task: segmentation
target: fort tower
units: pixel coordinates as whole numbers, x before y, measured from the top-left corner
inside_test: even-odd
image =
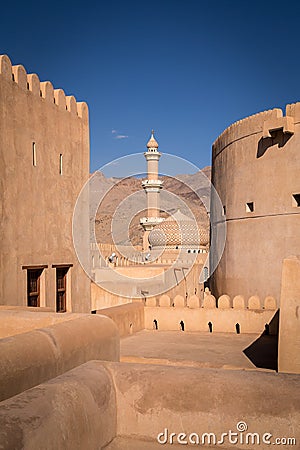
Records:
[[[0,296],[2,304],[35,307],[46,307],[58,312],[73,312],[86,313],[90,311],[90,281],[82,269],[75,253],[72,240],[72,226],[73,210],[82,187],[89,177],[89,124],[87,104],[65,94],[62,89],[55,89],[49,80],[41,82],[36,74],[28,74],[22,65],[12,65],[7,55],[0,55],[0,186],[1,197],[0,206],[1,211],[0,232]],[[88,230],[89,226],[88,207],[81,214],[81,241],[88,254],[89,242]]]
[[[244,296],[257,295],[261,297],[273,296],[279,303],[281,284],[282,261],[291,255],[300,253],[300,180],[299,176],[300,166],[299,150],[300,146],[300,103],[287,105],[285,116],[280,109],[265,111],[236,122],[224,131],[213,144],[212,159],[212,182],[220,197],[223,207],[227,231],[224,253],[211,279],[211,288],[215,295],[227,294],[233,297],[241,292]],[[217,236],[220,227],[214,205],[212,205],[211,214],[212,236]]]

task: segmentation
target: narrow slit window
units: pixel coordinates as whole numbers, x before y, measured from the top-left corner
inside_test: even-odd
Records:
[[[254,202],[247,202],[246,205],[246,212],[253,212],[254,210]]]
[[[63,156],[64,155],[60,154],[59,161],[59,174],[62,175],[63,173]]]
[[[226,213],[226,205],[223,205],[223,214],[225,217]]]
[[[37,161],[36,148],[36,144],[34,141],[32,144],[32,162],[34,167],[38,166],[37,165]]]
[[[292,206],[295,207],[300,207],[300,195],[299,193],[297,194],[292,194]]]

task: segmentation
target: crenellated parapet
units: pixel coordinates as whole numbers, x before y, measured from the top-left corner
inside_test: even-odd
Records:
[[[286,105],[286,116],[292,117],[294,119],[294,123],[299,123],[300,121],[300,102],[295,102],[297,103],[294,103]]]
[[[247,301],[245,299],[243,295],[237,295],[232,298],[228,295],[224,294],[217,298],[213,294],[206,292],[202,300],[195,294],[187,297],[186,301],[181,295],[177,295],[173,298],[165,294],[157,298],[152,297],[146,300],[145,307],[181,308],[217,310],[235,310],[233,311],[244,310],[261,311],[266,310],[275,311],[277,307],[275,298],[271,296],[267,296],[262,302],[259,296],[255,295],[249,297]]]
[[[74,96],[66,96],[62,89],[55,89],[50,81],[41,82],[37,74],[28,74],[22,65],[13,65],[7,55],[0,55],[0,76],[8,82],[16,83],[20,89],[30,92],[33,96],[40,96],[43,101],[51,103],[57,106],[57,108],[63,111],[64,110],[72,114],[76,115],[84,121],[88,121],[88,105],[84,102],[77,102]]]
[[[235,141],[247,136],[254,134],[262,133],[263,131],[265,121],[277,120],[283,117],[283,113],[280,108],[273,109],[258,113],[237,121],[235,122],[223,131],[213,144],[212,151],[213,149],[213,158],[219,154],[219,152]]]
[[[278,331],[278,313],[275,298],[268,296],[263,301],[256,295],[251,296],[245,301],[245,296],[239,295],[232,298],[229,295],[225,294],[217,298],[207,290],[202,299],[195,294],[191,295],[186,298],[179,295],[173,297],[165,294],[159,297],[146,298],[144,311],[145,317],[145,329],[164,331],[176,331],[218,333],[234,333],[238,334],[251,333],[276,335]]]
[[[281,108],[276,108],[257,113],[237,121],[232,124],[222,132],[213,144],[213,157],[217,156],[222,150],[232,143],[250,135],[261,133],[264,138],[271,137],[270,132],[282,129],[283,133],[292,134],[294,133],[294,124],[300,122],[300,101],[292,104],[287,104],[285,110],[285,117]]]

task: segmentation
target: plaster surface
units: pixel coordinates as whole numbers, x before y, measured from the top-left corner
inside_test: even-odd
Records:
[[[136,438],[124,437],[118,437],[102,449],[109,450],[132,450],[143,449],[141,450],[166,449],[164,448],[178,450],[184,448],[183,445],[175,444],[166,444],[162,445],[155,441],[149,441]],[[216,446],[212,445],[206,446],[201,445],[201,449],[205,450],[212,449],[220,449],[220,446]],[[222,450],[229,450],[229,447],[222,446]],[[252,450],[255,448],[247,446],[247,450]],[[241,450],[241,447],[235,447],[236,450]],[[194,444],[190,446],[195,447]]]
[[[85,103],[77,103],[73,96],[65,96],[63,89],[54,89],[50,81],[40,82],[37,74],[27,74],[23,66],[12,66],[7,55],[0,55],[0,180],[1,199],[0,246],[0,303],[10,305],[27,306],[27,272],[29,268],[41,268],[39,305],[56,309],[56,268],[60,266],[69,267],[67,278],[66,297],[66,310],[70,312],[86,313],[90,312],[90,282],[79,263],[73,247],[72,236],[72,222],[74,206],[82,186],[89,179],[89,130],[88,109]],[[78,220],[81,244],[88,249],[88,214],[84,210]]]
[[[109,373],[101,364],[94,361],[80,366],[59,376],[0,403],[0,448],[4,450],[39,450],[43,449],[52,450],[93,450],[100,449],[113,439],[116,434],[116,401],[114,389]]]
[[[261,335],[257,334],[241,334],[237,335],[224,333],[215,334],[202,332],[203,333],[175,331],[154,331],[144,330],[133,335],[122,339],[120,345],[121,361],[128,362],[150,363],[172,365],[184,365],[198,367],[256,369],[255,365],[243,354],[243,350],[252,344]]]
[[[280,372],[295,373],[300,373],[300,356],[299,352],[300,344],[300,321],[299,317],[300,313],[300,257],[293,256],[284,260],[283,265],[282,283],[281,290],[281,295],[279,337],[279,356],[278,363]]]
[[[61,315],[48,312],[39,312],[37,307],[32,312],[30,307],[25,310],[21,307],[10,310],[4,310],[0,307],[0,339],[6,337],[21,334],[32,330],[50,326],[59,323],[71,320],[77,319],[83,316],[82,314],[70,313],[61,314]]]
[[[0,340],[0,401],[7,399],[34,386],[49,380],[83,363],[94,359],[119,361],[119,334],[116,326],[110,318],[103,316],[81,314],[80,318],[54,324],[46,328],[40,328],[17,335],[4,338]],[[1,314],[0,316],[0,327],[1,325]]]
[[[104,362],[103,365],[110,371],[116,391],[117,419],[117,436],[136,437],[154,439],[166,428],[171,432],[199,433],[212,432],[219,435],[230,430],[234,430],[239,422],[244,420],[248,427],[249,432],[270,433],[275,437],[288,436],[299,439],[300,402],[299,376],[291,374],[280,374],[272,372],[264,372],[203,368],[162,366],[151,364],[146,365],[127,363]],[[267,445],[255,448],[271,448]]]
[[[236,430],[237,423],[244,420],[250,433],[271,433],[273,437],[294,437],[299,442],[300,399],[299,375],[233,370],[223,370],[207,368],[173,367],[98,361],[90,361],[50,381],[23,392],[0,403],[0,441],[4,450],[19,449],[32,450],[44,448],[51,450],[98,449],[107,448],[111,450],[148,450],[161,447],[154,442],[158,434],[167,429],[169,434],[213,433],[218,437],[229,430]],[[271,448],[267,446],[250,444],[247,449]],[[223,448],[239,448],[239,444],[229,445],[225,440]]]
[[[145,307],[145,328],[152,331],[154,320],[157,320],[159,330],[173,331],[180,330],[180,322],[183,321],[185,325],[185,331],[198,332],[204,332],[208,331],[208,323],[211,322],[213,326],[213,332],[217,332],[236,333],[236,323],[240,323],[240,331],[242,334],[247,333],[263,333],[266,323],[271,323],[273,318],[276,313],[274,310],[256,310],[232,308],[228,309],[215,308],[215,300],[213,296],[206,296],[204,300],[206,303],[204,308],[167,307],[170,302],[166,302],[160,307]]]
[[[239,294],[246,296],[257,295],[263,298],[269,295],[273,296],[279,305],[281,270],[282,260],[290,255],[300,253],[300,237],[299,233],[300,217],[300,209],[292,195],[300,192],[299,170],[300,166],[299,150],[300,140],[300,124],[299,120],[300,102],[293,105],[287,105],[285,118],[280,108],[262,112],[239,121],[227,128],[217,139],[213,145],[212,156],[212,182],[218,193],[226,213],[226,238],[225,247],[221,260],[211,278],[211,288],[214,295],[218,296],[225,293],[232,297]],[[217,244],[220,228],[220,212],[217,214],[217,203],[212,203],[211,213],[212,227],[212,245]],[[218,251],[214,251],[211,263],[215,265]],[[286,129],[287,121],[292,123],[292,128]]]
[[[108,317],[114,321],[117,326],[119,333],[121,337],[132,334],[145,328],[144,319],[144,306],[139,302],[134,302],[126,305],[116,306],[110,308],[102,309],[96,312],[96,314],[100,314]]]

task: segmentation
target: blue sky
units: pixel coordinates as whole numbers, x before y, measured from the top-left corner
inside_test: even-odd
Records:
[[[91,172],[114,159],[132,153],[144,151],[151,129],[155,129],[161,150],[187,159],[200,168],[210,164],[212,143],[223,130],[233,122],[254,113],[300,100],[300,3],[291,1],[287,4],[277,1],[217,1],[186,0],[118,1],[92,2],[26,2],[1,5],[0,26],[0,53],[7,53],[14,64],[23,64],[28,72],[36,72],[42,80],[50,80],[56,88],[62,87],[68,95],[73,94],[79,100],[85,100],[89,104],[91,136]]]

